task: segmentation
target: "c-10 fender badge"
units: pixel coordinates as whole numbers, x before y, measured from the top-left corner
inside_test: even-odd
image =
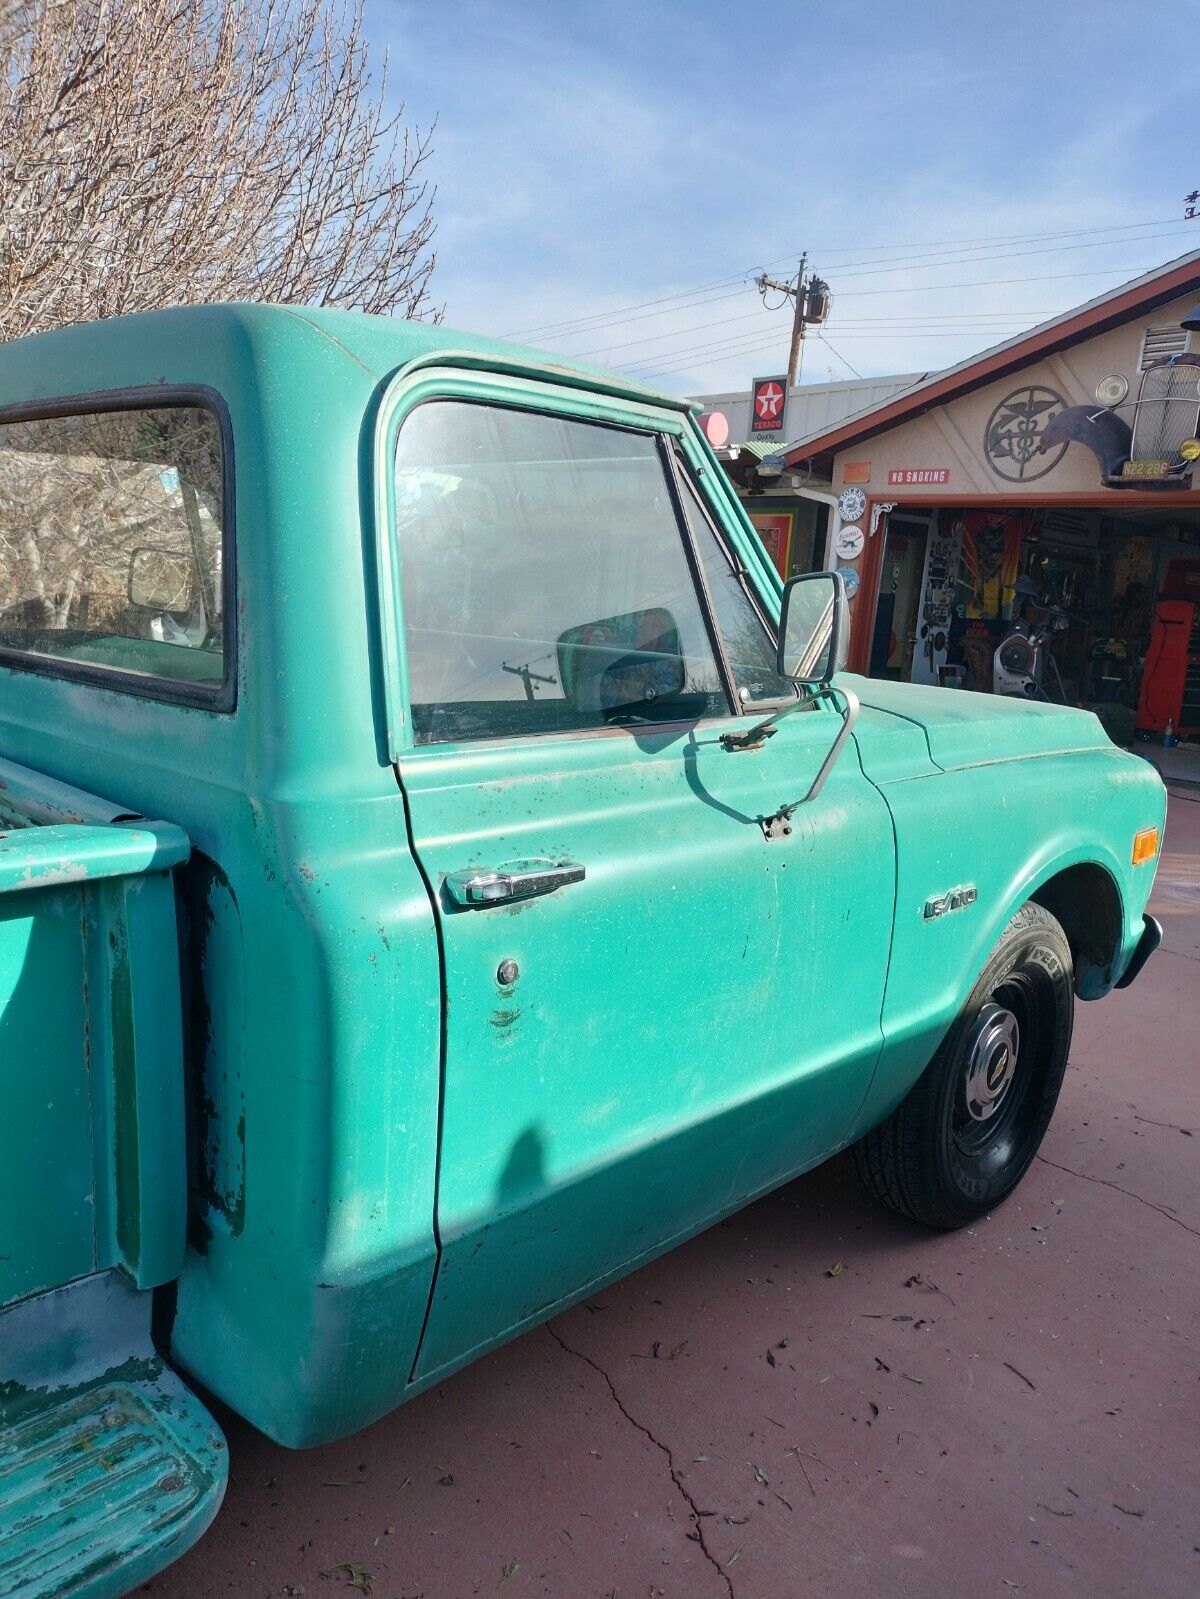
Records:
[[[925,902],[923,910],[924,920],[930,920],[969,906],[977,902],[978,894],[975,886],[962,886]]]

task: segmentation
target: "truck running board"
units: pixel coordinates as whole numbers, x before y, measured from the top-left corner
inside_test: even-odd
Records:
[[[0,1311],[0,1599],[117,1599],[179,1557],[204,1531],[220,1506],[227,1474],[227,1451],[218,1423],[157,1355],[150,1340],[150,1295],[133,1289],[116,1271],[90,1277]]]

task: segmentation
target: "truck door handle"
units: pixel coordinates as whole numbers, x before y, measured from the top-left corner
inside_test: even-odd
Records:
[[[572,862],[535,859],[510,863],[496,869],[476,868],[448,874],[445,879],[446,892],[455,904],[469,908],[485,908],[491,905],[522,900],[550,893],[561,887],[584,880],[586,874],[584,866]]]

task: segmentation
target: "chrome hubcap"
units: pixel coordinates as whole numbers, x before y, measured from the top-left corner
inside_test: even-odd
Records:
[[[1019,1055],[1020,1034],[1017,1020],[1012,1012],[994,1003],[983,1006],[974,1030],[968,1052],[965,1094],[967,1110],[973,1120],[982,1122],[992,1117],[999,1107],[1014,1077]]]

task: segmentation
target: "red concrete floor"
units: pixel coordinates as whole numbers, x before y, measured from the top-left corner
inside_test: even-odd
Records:
[[[981,1225],[953,1236],[928,1234],[876,1208],[860,1193],[845,1157],[818,1170],[432,1391],[355,1438],[314,1452],[287,1453],[227,1416],[233,1476],[219,1522],[194,1551],[148,1587],[158,1599],[293,1595],[330,1599],[372,1586],[379,1599],[552,1596],[558,1599],[857,1599],[863,1596],[1191,1599],[1200,1592],[1200,1426],[1196,1326],[1200,1302],[1200,793],[1174,795],[1155,907],[1166,928],[1164,946],[1131,991],[1079,1009],[1072,1068],[1042,1154],[1015,1197]]]

